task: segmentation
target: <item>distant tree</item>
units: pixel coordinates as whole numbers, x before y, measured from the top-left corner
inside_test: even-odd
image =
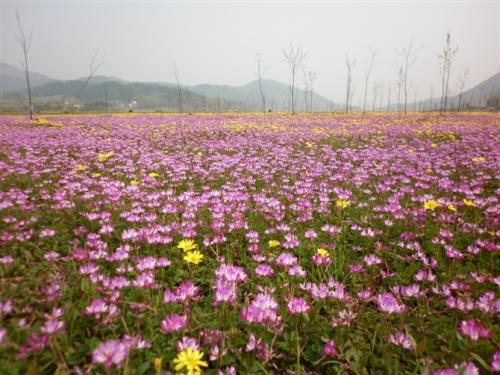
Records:
[[[462,103],[463,93],[463,92],[466,82],[469,73],[469,69],[467,68],[466,68],[463,74],[458,76],[459,86],[459,93],[458,102],[457,111],[460,112]]]
[[[398,73],[398,80],[397,84],[398,90],[397,109],[398,112],[400,112],[401,94],[402,87],[403,85],[403,67],[400,67]]]
[[[446,112],[447,108],[448,95],[449,91],[449,81],[451,69],[452,64],[455,56],[458,51],[458,47],[452,48],[451,41],[451,34],[449,31],[446,35],[446,40],[443,49],[442,53],[437,56],[440,62],[441,84],[441,98],[440,113]]]
[[[352,72],[354,68],[356,63],[356,59],[350,59],[348,55],[346,55],[346,59],[345,62],[347,71],[346,86],[346,91],[345,112],[349,114],[350,104],[352,101],[352,97],[353,95],[351,86],[352,84]]]
[[[310,91],[309,92],[309,111],[312,112],[313,112],[313,101],[314,87],[314,83],[316,80],[317,76],[316,72],[310,71],[308,73],[309,87]]]
[[[259,52],[256,53],[257,57],[257,74],[259,86],[259,90],[262,104],[262,109],[263,113],[266,113],[266,98],[264,94],[263,85],[263,77],[267,70],[267,65],[266,67],[262,67],[262,63],[263,63],[261,55]]]
[[[373,90],[372,107],[372,112],[376,111],[375,110],[376,103],[378,92],[378,84],[379,83],[375,82],[373,84]]]
[[[307,112],[312,112],[314,83],[317,77],[316,73],[312,71],[307,71],[304,66],[302,70],[303,76],[304,90],[303,90],[305,110]]]
[[[387,103],[387,111],[390,111],[391,101],[391,82],[388,82],[388,86]]]
[[[414,111],[418,111],[418,102],[417,104],[418,98],[418,89],[419,91],[418,87],[415,87],[414,90],[414,99],[413,103],[414,101],[413,109]]]
[[[497,112],[500,107],[500,94],[498,94],[490,96],[486,102],[486,106],[489,108],[491,108],[497,110]]]
[[[368,84],[370,76],[372,70],[376,55],[376,51],[369,47],[370,53],[369,63],[365,66],[365,73],[364,92],[364,96],[362,109],[363,113],[365,113],[368,88]]]
[[[92,55],[91,56],[91,61],[89,67],[89,71],[84,83],[76,96],[75,100],[78,102],[83,92],[95,74],[104,63],[104,56],[101,56],[101,57],[98,62],[99,52],[97,51]]]
[[[289,51],[283,50],[284,58],[285,62],[287,62],[289,66],[291,75],[289,84],[290,90],[291,106],[291,110],[292,114],[295,114],[295,78],[297,73],[300,69],[306,56],[307,56],[307,52],[304,52],[301,47],[295,50],[294,45],[290,44]]]
[[[178,101],[178,111],[179,113],[183,113],[182,89],[182,85],[180,75],[180,71],[174,60],[171,65],[171,70],[176,82]]]
[[[379,99],[378,110],[381,111],[383,103],[384,93],[384,86],[382,80],[380,83],[379,81],[379,85],[378,89],[379,95],[378,94]]]
[[[402,84],[404,96],[404,112],[407,113],[408,91],[408,75],[410,67],[415,63],[416,59],[416,53],[419,49],[414,44],[414,38],[412,38],[407,46],[396,50],[397,53],[402,61],[402,72],[401,70],[402,78]]]
[[[303,82],[304,86],[303,93],[304,98],[305,112],[308,112],[309,110],[309,104],[308,106],[309,100],[309,93],[310,89],[309,86],[309,82],[308,73],[305,67],[302,68],[303,78]]]
[[[26,36],[21,22],[20,17],[18,12],[16,12],[16,16],[18,28],[17,42],[18,42],[22,50],[23,56],[23,60],[21,63],[24,69],[27,89],[28,98],[29,112],[30,119],[34,118],[33,117],[33,110],[31,89],[30,80],[29,66],[28,61],[28,57],[31,45],[33,29],[30,30],[29,36]]]
[[[433,110],[433,91],[434,89],[432,85],[430,89],[429,99],[428,102],[429,100],[428,110],[431,111]]]

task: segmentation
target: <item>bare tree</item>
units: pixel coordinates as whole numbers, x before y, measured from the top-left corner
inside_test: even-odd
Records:
[[[391,82],[388,82],[388,87],[387,104],[387,111],[390,111],[391,101]]]
[[[458,104],[457,111],[460,112],[462,103],[463,93],[463,92],[466,82],[469,73],[469,69],[467,68],[466,68],[463,74],[458,76],[459,84],[459,91]]]
[[[305,112],[312,112],[314,83],[317,77],[316,73],[312,71],[308,71],[303,67],[302,71],[303,75],[303,79],[304,87],[303,91],[305,108]]]
[[[21,47],[24,59],[21,63],[24,69],[27,89],[29,110],[30,121],[33,117],[32,97],[31,90],[29,69],[28,60],[28,55],[31,47],[32,35],[33,29],[31,29],[29,34],[27,37],[22,26],[21,20],[18,12],[16,12],[16,17],[18,26],[18,30],[17,41]]]
[[[314,87],[314,83],[316,80],[317,76],[316,72],[309,71],[308,73],[309,85],[309,90],[310,88],[309,95],[309,111],[312,112],[313,112],[313,101]]]
[[[408,73],[411,66],[415,63],[416,59],[416,53],[419,49],[414,44],[414,38],[412,37],[408,46],[396,50],[397,54],[398,54],[402,61],[402,72],[401,70],[402,78],[402,84],[404,96],[404,112],[407,113],[408,91]]]
[[[266,67],[262,67],[262,58],[260,53],[256,51],[257,59],[257,74],[259,86],[259,90],[261,98],[262,104],[262,109],[265,114],[266,111],[266,100],[263,89],[263,77],[267,70],[267,65]]]
[[[91,61],[89,67],[89,71],[86,80],[85,80],[83,85],[79,91],[76,97],[76,101],[79,101],[80,97],[92,78],[98,70],[104,63],[104,56],[103,56],[98,60],[99,55],[99,51],[97,51],[92,55],[91,56]]]
[[[379,103],[378,110],[381,111],[382,107],[383,100],[384,94],[384,87],[383,82],[380,82],[379,85]]]
[[[283,50],[284,58],[285,62],[287,62],[289,66],[291,75],[290,80],[290,88],[291,106],[291,110],[292,114],[295,114],[295,78],[297,73],[301,67],[306,56],[307,56],[307,52],[304,52],[301,47],[295,49],[291,43],[288,51]]]
[[[372,70],[376,55],[376,51],[369,47],[370,53],[370,58],[369,63],[365,68],[364,96],[362,109],[363,113],[365,113],[366,103],[368,88],[368,84],[370,76]]]
[[[303,94],[304,98],[305,112],[308,112],[309,108],[308,101],[309,103],[309,93],[310,89],[308,73],[304,66],[302,70],[303,76],[303,81],[304,85]]]
[[[403,67],[400,67],[398,73],[398,80],[397,85],[398,89],[397,106],[397,111],[400,112],[401,95],[401,91],[403,84]]]
[[[347,70],[346,89],[346,96],[345,113],[349,113],[350,104],[352,100],[352,96],[353,96],[351,88],[352,80],[352,72],[354,68],[356,63],[356,59],[349,59],[349,55],[346,55],[346,59],[345,62]]]
[[[173,73],[176,83],[178,98],[178,109],[179,113],[183,113],[182,93],[182,85],[180,75],[180,71],[174,59],[171,65],[172,75]]]
[[[417,104],[418,96],[418,92],[419,88],[416,86],[414,89],[414,103],[413,110],[416,111],[418,110],[418,102]]]
[[[440,60],[441,86],[441,98],[440,113],[446,112],[447,108],[448,95],[449,91],[449,80],[451,69],[452,64],[455,56],[458,51],[458,47],[452,48],[451,43],[451,34],[449,31],[446,35],[445,45],[441,54],[438,55],[438,59]]]
[[[375,82],[373,84],[373,90],[372,107],[372,112],[376,111],[375,110],[375,108],[378,92],[378,84],[379,83]]]

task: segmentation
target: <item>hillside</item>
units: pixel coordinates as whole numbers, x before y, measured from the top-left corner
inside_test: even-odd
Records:
[[[26,86],[25,75],[24,70],[14,66],[0,62],[0,96],[13,91],[24,90]],[[45,75],[33,72],[30,72],[30,82],[33,87],[39,86],[55,80]]]
[[[261,99],[259,87],[259,81],[256,80],[242,86],[212,85],[207,84],[192,86],[189,87],[190,90],[202,95],[212,98],[218,97],[230,100],[246,103],[257,110],[261,108]],[[266,100],[266,107],[273,110],[281,111],[288,110],[290,105],[290,89],[289,85],[273,80],[263,79],[263,89]],[[313,111],[326,111],[336,109],[339,105],[314,92],[313,95]],[[296,106],[299,111],[305,109],[305,98],[304,100],[305,91],[296,87]]]

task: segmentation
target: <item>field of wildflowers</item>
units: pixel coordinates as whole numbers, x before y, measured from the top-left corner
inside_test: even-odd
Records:
[[[48,117],[31,122],[16,116],[0,116],[0,374],[171,374],[466,374],[500,372],[498,240],[500,219],[499,185],[500,147],[500,116],[493,114],[467,114],[440,116],[432,114],[318,115],[241,114],[169,115],[88,115]]]

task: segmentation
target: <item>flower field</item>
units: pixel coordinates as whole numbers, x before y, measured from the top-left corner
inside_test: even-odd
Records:
[[[32,122],[18,116],[0,116],[0,374],[179,374],[479,374],[500,371],[500,271],[498,264],[500,224],[500,116],[493,114],[448,115],[395,113],[367,115],[326,115],[235,114],[163,115],[157,114],[48,116]]]

